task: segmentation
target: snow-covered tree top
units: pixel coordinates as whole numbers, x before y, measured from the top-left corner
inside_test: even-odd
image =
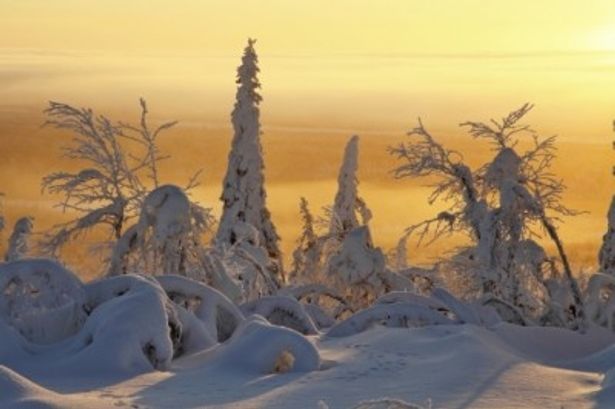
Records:
[[[331,212],[329,231],[332,236],[344,235],[351,230],[367,223],[371,217],[371,213],[363,201],[358,194],[358,184],[357,173],[358,169],[359,135],[353,135],[348,142],[345,148],[342,164],[338,176],[338,189]],[[361,218],[361,223],[359,220],[359,215]]]

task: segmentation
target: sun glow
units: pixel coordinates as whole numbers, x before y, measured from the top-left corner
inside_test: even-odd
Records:
[[[592,31],[588,37],[588,44],[589,48],[598,50],[602,50],[615,51],[615,25],[608,26],[600,27]]]

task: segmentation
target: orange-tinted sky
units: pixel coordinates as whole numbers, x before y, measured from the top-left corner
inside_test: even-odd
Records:
[[[127,119],[136,118],[138,96],[147,97],[154,119],[179,119],[182,125],[170,133],[163,145],[174,156],[164,167],[169,182],[182,183],[193,170],[204,167],[203,185],[196,194],[207,204],[219,210],[218,198],[230,134],[228,121],[234,94],[234,72],[247,37],[256,37],[261,63],[264,100],[262,110],[270,207],[284,237],[284,247],[288,253],[299,231],[296,222],[298,197],[304,195],[313,201],[315,210],[333,199],[335,177],[344,140],[354,131],[362,135],[361,171],[363,193],[374,212],[374,237],[382,246],[390,248],[405,226],[416,222],[433,212],[424,203],[426,191],[417,183],[392,181],[388,173],[395,163],[385,154],[386,145],[400,141],[417,116],[444,138],[479,159],[482,151],[460,139],[456,124],[466,119],[482,120],[501,116],[529,100],[537,105],[529,119],[541,133],[560,135],[562,154],[556,168],[572,188],[566,198],[571,204],[592,211],[565,226],[565,240],[582,253],[577,260],[592,260],[604,228],[604,215],[614,186],[609,175],[611,163],[611,120],[615,115],[615,2],[598,0],[583,2],[562,0],[516,1],[441,0],[437,1],[259,1],[135,0],[131,1],[25,0],[0,0],[0,191],[6,192],[5,209],[11,224],[19,213],[39,214],[39,226],[51,223],[50,197],[40,198],[38,184],[44,174],[67,165],[58,157],[61,141],[39,126],[46,101],[50,99],[91,106],[110,115]]]

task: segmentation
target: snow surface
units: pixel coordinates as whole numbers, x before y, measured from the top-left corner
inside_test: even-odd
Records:
[[[376,327],[355,335],[339,338],[313,336],[310,342],[293,331],[266,323],[262,318],[255,317],[245,321],[230,342],[199,354],[180,358],[172,362],[168,371],[154,371],[118,382],[99,377],[95,380],[79,379],[93,369],[86,368],[70,377],[39,373],[31,381],[5,367],[0,367],[0,408],[55,407],[67,408],[76,407],[100,408],[117,407],[152,408],[353,408],[361,401],[387,398],[409,402],[424,407],[448,408],[612,408],[615,401],[615,375],[605,375],[615,361],[614,334],[595,327],[584,335],[558,328],[522,327],[501,323],[491,329],[466,324],[416,328],[392,328]],[[283,332],[289,341],[299,336],[303,369],[311,370],[318,361],[315,345],[320,355],[320,370],[277,373],[260,364],[266,360],[252,358],[266,356],[271,363],[284,342],[272,333]]]

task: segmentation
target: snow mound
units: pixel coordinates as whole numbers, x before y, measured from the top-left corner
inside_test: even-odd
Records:
[[[360,311],[343,321],[335,325],[325,334],[330,337],[343,337],[353,335],[367,330],[377,325],[395,328],[407,328],[440,325],[448,325],[460,323],[456,319],[447,317],[447,315],[428,307],[412,303],[395,303],[391,304],[377,304]]]
[[[41,344],[50,344],[66,338],[76,333],[81,327],[87,315],[84,310],[85,294],[82,283],[75,275],[54,261],[45,259],[30,259],[28,260],[18,260],[0,265],[0,318],[13,327],[30,342]]]
[[[237,306],[228,298],[218,290],[195,281],[184,277],[173,275],[156,276],[156,279],[168,295],[173,302],[191,312],[200,320],[204,323],[209,333],[219,342],[223,342],[229,339],[240,323],[244,320],[244,316]]]
[[[273,324],[290,328],[295,330],[305,335],[317,335],[318,331],[315,324],[303,305],[293,298],[284,296],[268,296],[244,304],[240,306],[245,315],[257,314],[264,317]]]
[[[218,365],[245,373],[265,374],[279,372],[306,372],[318,370],[320,366],[320,358],[318,350],[308,339],[296,331],[283,327],[272,325],[261,316],[253,315],[242,323],[228,343],[220,347],[214,359]]]
[[[174,355],[172,331],[181,331],[181,324],[169,302],[164,291],[154,280],[139,276],[125,275],[110,278],[92,283],[86,286],[88,305],[92,312],[82,329],[72,342],[72,347],[79,351],[64,361],[63,365],[81,371],[88,368],[96,372],[107,370],[111,373],[144,372],[153,369],[166,369]]]

